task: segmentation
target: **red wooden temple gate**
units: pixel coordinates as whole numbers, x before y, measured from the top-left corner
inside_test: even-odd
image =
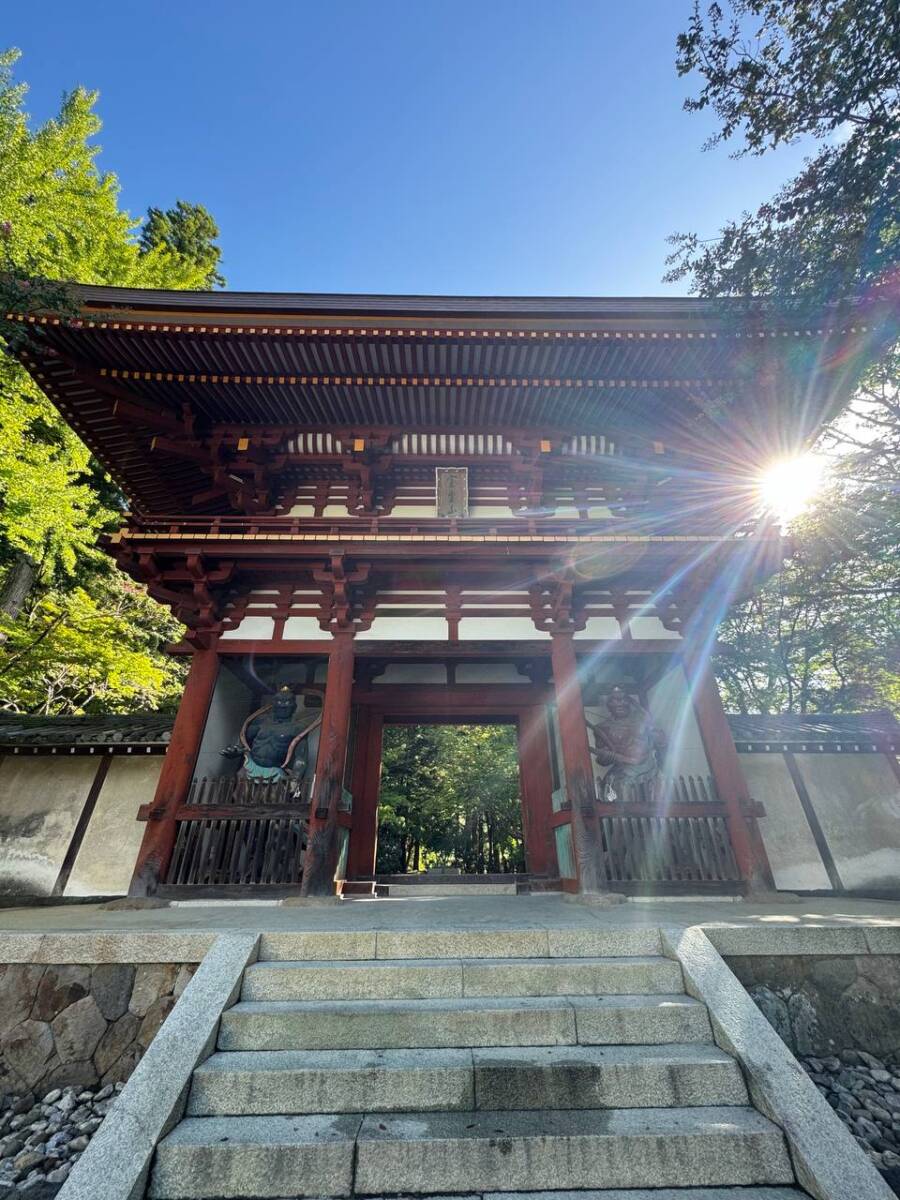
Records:
[[[315,896],[373,876],[381,729],[389,720],[504,720],[518,726],[527,866],[537,884],[593,892],[621,886],[751,888],[771,883],[756,818],[708,663],[717,623],[729,605],[777,567],[785,553],[780,537],[758,518],[753,480],[773,455],[808,441],[851,383],[847,345],[868,335],[859,313],[783,314],[752,306],[692,300],[488,299],[197,294],[82,288],[80,318],[32,317],[21,360],[128,495],[133,513],[108,546],[118,564],[185,622],[190,670],[155,799],[139,816],[147,822],[132,891],[277,887]],[[280,686],[321,701],[312,766],[303,785],[242,783],[218,752]],[[612,686],[623,689],[668,728],[671,750],[661,788],[603,800],[588,724]]]

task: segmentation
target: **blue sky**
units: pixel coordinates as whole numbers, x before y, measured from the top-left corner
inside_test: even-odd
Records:
[[[62,91],[80,83],[100,91],[102,166],[118,173],[126,206],[135,213],[182,198],[205,203],[219,222],[228,286],[236,289],[474,294],[641,295],[684,292],[684,286],[662,285],[667,234],[682,229],[713,237],[721,222],[768,197],[802,160],[800,148],[734,161],[725,147],[701,152],[712,119],[681,111],[690,84],[674,74],[674,40],[690,12],[691,0],[186,0],[83,0],[4,5],[0,42],[23,50],[18,76],[31,85],[28,107],[37,121],[53,114]]]

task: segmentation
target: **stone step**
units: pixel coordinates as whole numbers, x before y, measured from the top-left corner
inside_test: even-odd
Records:
[[[216,1053],[195,1070],[187,1111],[193,1116],[370,1112],[503,1110],[518,1109],[584,1109],[708,1105],[747,1105],[748,1096],[737,1062],[716,1047],[700,1044],[680,1044],[665,1046],[557,1047],[493,1047],[484,1049],[313,1051],[267,1051]]]
[[[390,898],[401,898],[416,897],[420,898],[435,897],[482,897],[488,895],[517,895],[517,883],[471,883],[467,882],[451,883],[392,883],[387,885]]]
[[[792,1187],[781,1187],[751,1186],[738,1190],[734,1188],[688,1188],[585,1190],[563,1192],[559,1191],[519,1192],[485,1192],[478,1195],[478,1200],[808,1200],[808,1194]],[[432,1200],[475,1200],[471,1195],[466,1197],[435,1196]]]
[[[355,1143],[363,1118],[359,1115],[316,1115],[185,1118],[158,1144],[147,1190],[148,1200],[207,1200],[225,1198],[337,1197],[350,1195],[353,1184]]]
[[[647,927],[628,928],[597,927],[581,929],[533,929],[354,931],[315,932],[303,931],[264,933],[260,939],[259,961],[352,960],[390,959],[395,960],[438,959],[595,957],[660,955],[661,945],[659,928]]]
[[[436,1113],[306,1116],[188,1117],[158,1147],[148,1194],[151,1200],[204,1200],[226,1196],[235,1200],[358,1195],[429,1194],[524,1190],[676,1187],[688,1180],[696,1186],[743,1187],[793,1183],[793,1175],[781,1131],[753,1110],[736,1106],[662,1109],[622,1109],[593,1111]]]
[[[244,975],[242,999],[250,1001],[285,1000],[421,999],[425,998],[641,994],[646,993],[670,994],[684,989],[679,963],[661,956],[630,956],[527,959],[482,959],[474,960],[428,959],[403,962],[388,960],[267,962],[250,965]]]
[[[600,997],[577,997],[336,1001],[242,1001],[222,1013],[218,1043],[220,1050],[366,1049],[464,1048],[468,1047],[633,1044],[712,1041],[706,1007],[683,994]]]

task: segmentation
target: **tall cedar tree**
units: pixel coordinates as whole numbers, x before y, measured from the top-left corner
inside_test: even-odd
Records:
[[[389,726],[385,729],[379,812],[378,872],[397,873],[444,866],[458,868],[467,873],[506,872],[524,869],[516,735],[512,726]]]

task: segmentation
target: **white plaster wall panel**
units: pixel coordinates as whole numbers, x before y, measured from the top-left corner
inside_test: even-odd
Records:
[[[444,592],[431,593],[434,597],[433,601],[426,599],[410,601],[399,601],[392,598],[396,594],[380,592],[378,596],[378,610],[381,615],[388,615],[385,610],[401,610],[404,614],[408,610],[412,615],[417,613],[423,616],[444,616]],[[427,597],[430,593],[421,593]]]
[[[135,862],[146,825],[137,820],[138,807],[152,802],[164,759],[160,755],[113,756],[90,822],[65,890],[65,896],[123,895],[127,893]]]
[[[514,663],[476,663],[458,662],[456,668],[455,676],[457,684],[530,684],[530,679],[518,671]]]
[[[402,504],[400,505],[395,505],[389,516],[401,518],[412,517],[420,517],[435,518],[435,505],[418,505]]]
[[[314,516],[315,512],[315,508],[313,504],[309,503],[294,504],[288,511],[288,516]]]
[[[307,748],[308,764],[304,785],[308,788],[315,770],[320,736],[320,726],[308,735],[308,744]],[[322,715],[322,705],[315,706],[309,704],[305,698],[298,695],[297,711],[300,718],[304,723]]]
[[[358,640],[416,641],[414,640],[447,641],[449,636],[449,628],[444,617],[412,616],[406,617],[376,617],[370,629],[361,631],[356,635]]]
[[[629,623],[633,639],[656,639],[681,640],[681,634],[674,630],[667,629],[658,616],[633,616]]]
[[[796,755],[796,761],[843,884],[848,889],[895,889],[900,887],[900,786],[885,756],[877,754],[806,753]]]
[[[752,797],[764,805],[767,815],[759,820],[759,827],[777,889],[791,891],[830,890],[831,884],[783,756],[775,753],[749,753],[739,755],[741,766]]]
[[[322,629],[319,624],[318,618],[311,616],[289,616],[285,622],[283,630],[283,640],[304,640],[331,641],[331,634],[327,631]]]
[[[324,506],[322,515],[325,517],[345,517],[349,516],[346,503],[331,503]]]
[[[585,629],[574,633],[574,640],[616,640],[621,639],[621,628],[616,618],[609,616],[588,617]]]
[[[447,681],[446,665],[439,663],[389,663],[383,674],[376,677],[372,683],[377,684],[431,684],[446,685]]]
[[[520,617],[463,617],[459,623],[459,639],[467,641],[475,640],[496,641],[519,641],[550,640],[550,634],[536,629],[530,616]]]
[[[274,618],[263,616],[245,616],[235,629],[226,631],[222,635],[222,640],[272,640],[274,636]]]
[[[494,505],[475,505],[470,507],[469,512],[469,517],[485,519],[489,518],[510,519],[515,515],[508,506]]]
[[[607,506],[593,506],[588,508],[587,513],[589,519],[593,519],[612,518],[613,514],[611,509]]]
[[[242,724],[254,705],[253,695],[249,687],[228,667],[227,663],[221,663],[205,724],[194,772],[196,778],[214,778],[234,774],[237,769],[236,761],[223,758],[221,750],[237,741]]]
[[[605,705],[594,706],[585,705],[584,710],[586,722],[588,723],[588,739],[592,748],[596,748],[596,740],[591,725],[601,723],[608,719],[609,715]],[[592,753],[591,758],[595,785],[599,796],[599,789],[608,768],[601,766]]]
[[[709,777],[710,771],[698,724],[694,712],[687,680],[682,667],[676,666],[667,672],[658,682],[647,689],[647,699],[650,712],[656,722],[665,733],[669,742],[664,761],[664,772],[669,775],[691,775]]]
[[[47,895],[51,893],[92,782],[96,774],[99,755],[65,757],[55,756],[24,758],[5,756],[0,763],[0,894]]]

